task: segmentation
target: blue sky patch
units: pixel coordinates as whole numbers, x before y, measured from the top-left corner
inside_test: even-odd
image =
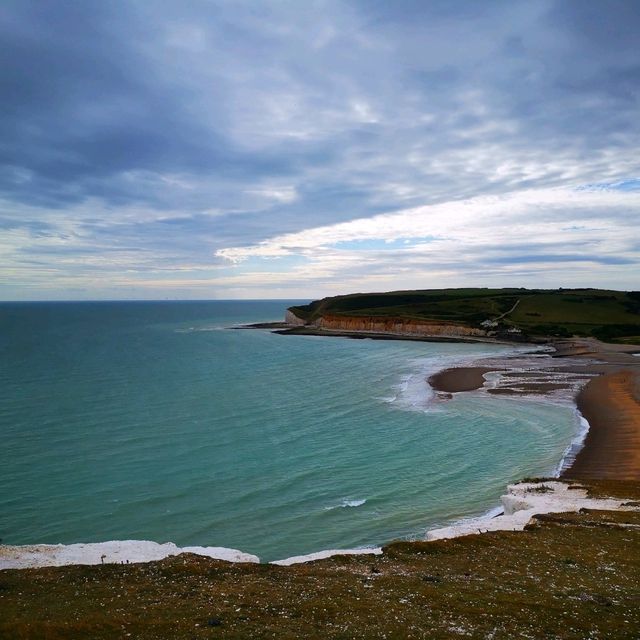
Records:
[[[433,236],[422,236],[424,237],[406,238],[400,238],[390,241],[379,239],[353,240],[337,242],[331,245],[334,248],[338,249],[362,251],[373,251],[396,250],[435,241],[437,238]]]

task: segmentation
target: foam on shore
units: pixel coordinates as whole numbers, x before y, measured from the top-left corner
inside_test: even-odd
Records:
[[[257,563],[261,561],[257,556],[234,549],[222,547],[179,547],[170,542],[162,544],[150,541],[138,540],[127,540],[85,544],[55,545],[26,545],[22,546],[0,545],[0,569],[15,569],[70,565],[93,565],[113,563],[119,564],[126,563],[152,562],[183,553],[191,553],[225,561]]]
[[[417,358],[412,361],[413,371],[403,376],[400,382],[394,386],[394,395],[382,399],[384,402],[402,410],[417,411],[421,412],[437,410],[438,406],[439,392],[428,383],[429,378],[448,369],[474,367],[480,362],[487,362],[491,364],[486,369],[493,369],[494,363],[519,357],[525,352],[530,353],[532,349],[537,350],[536,345],[510,345],[510,349],[501,354],[479,353],[464,355],[459,354],[449,355],[430,356],[425,358]]]
[[[527,392],[507,393],[501,394],[503,399],[514,398],[547,404],[572,406],[575,410],[577,430],[554,469],[548,472],[555,477],[560,477],[569,469],[584,446],[590,427],[589,423],[576,406],[576,397],[579,392],[596,375],[587,368],[593,361],[589,361],[565,358],[562,364],[552,363],[549,359],[550,354],[557,350],[546,347],[535,347],[533,351],[523,354],[518,350],[502,356],[486,358],[478,358],[457,363],[452,367],[438,371],[429,381],[436,376],[448,373],[454,380],[447,380],[442,390],[448,396],[459,391],[451,386],[456,384],[455,377],[458,369],[463,374],[473,370],[476,379],[477,371],[481,373],[477,386],[472,386],[464,390],[479,393],[492,393],[509,390],[523,386],[540,385],[540,389],[533,388]],[[433,389],[429,384],[429,390],[433,396]]]
[[[577,455],[581,451],[590,428],[590,424],[577,408],[576,412],[580,426],[578,431],[565,450],[561,459],[555,471],[554,476],[559,477],[571,467],[575,460]]]

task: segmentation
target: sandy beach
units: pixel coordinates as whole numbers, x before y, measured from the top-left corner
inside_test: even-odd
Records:
[[[547,358],[532,360],[530,370],[523,370],[521,361],[517,370],[505,372],[504,361],[496,361],[496,367],[482,366],[451,368],[432,375],[428,381],[435,390],[444,393],[454,393],[477,390],[487,384],[487,374],[502,372],[498,385],[486,389],[489,393],[497,395],[525,395],[546,394],[558,391],[576,390],[576,406],[589,424],[589,430],[583,446],[571,464],[561,475],[569,479],[640,480],[640,358],[632,354],[639,352],[640,347],[608,344],[592,339],[561,340],[553,345],[555,350]]]
[[[640,480],[640,374],[637,369],[620,371],[603,375],[590,381],[577,397],[578,408],[590,425],[583,449],[578,454],[572,466],[562,475],[575,479],[591,479]]]

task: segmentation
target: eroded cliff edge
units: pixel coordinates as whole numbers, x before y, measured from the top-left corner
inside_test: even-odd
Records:
[[[467,338],[471,337],[480,338],[487,337],[487,332],[482,329],[452,323],[433,321],[423,321],[407,318],[388,316],[381,317],[373,316],[356,316],[325,314],[310,320],[306,320],[296,315],[292,309],[287,309],[285,316],[285,322],[291,327],[312,330],[335,332],[383,334],[399,336],[432,337]]]

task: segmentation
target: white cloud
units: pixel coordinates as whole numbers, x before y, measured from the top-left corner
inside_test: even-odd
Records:
[[[507,196],[483,196],[462,201],[415,208],[279,236],[251,246],[222,249],[216,254],[235,264],[237,275],[234,283],[257,287],[278,284],[296,289],[305,281],[322,295],[353,290],[373,290],[388,287],[399,288],[477,285],[582,286],[637,287],[629,264],[640,261],[638,242],[640,223],[635,213],[640,207],[640,193],[609,190],[546,189],[525,191]],[[255,261],[292,257],[304,258],[304,266],[285,272],[255,272]],[[243,269],[243,261],[251,260],[251,269]]]
[[[272,257],[298,254],[308,256],[337,244],[353,241],[379,240],[387,243],[402,239],[437,237],[433,243],[408,247],[405,251],[410,254],[428,248],[432,245],[452,247],[458,243],[470,246],[502,242],[506,245],[516,242],[556,242],[562,226],[575,222],[583,224],[581,231],[572,238],[592,238],[595,230],[598,240],[610,242],[619,237],[629,239],[628,231],[606,221],[611,218],[617,219],[621,211],[640,206],[640,193],[605,190],[587,191],[564,189],[547,189],[516,193],[505,196],[483,196],[466,200],[409,209],[283,235],[246,247],[234,247],[218,250],[217,255],[237,263],[250,257]],[[584,226],[585,217],[594,223]]]
[[[290,185],[280,186],[273,186],[263,186],[265,187],[247,190],[248,194],[254,195],[281,203],[289,203],[293,202],[299,197],[295,187]]]

